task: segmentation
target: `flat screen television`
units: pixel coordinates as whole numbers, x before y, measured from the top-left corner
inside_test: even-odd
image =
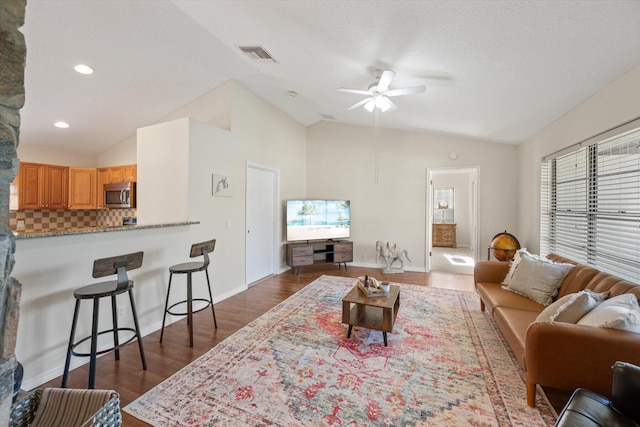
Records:
[[[331,239],[350,238],[350,223],[351,219],[350,200],[286,200],[286,241],[326,240]]]

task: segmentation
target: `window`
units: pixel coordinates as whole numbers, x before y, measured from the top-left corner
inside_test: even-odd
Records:
[[[631,281],[640,282],[640,135],[639,120],[630,124],[586,141],[555,156],[543,159],[541,169],[541,253],[547,254],[552,252]]]
[[[433,223],[454,223],[454,187],[435,187],[433,190]]]

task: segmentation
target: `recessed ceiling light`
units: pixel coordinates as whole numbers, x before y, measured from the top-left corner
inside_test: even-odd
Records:
[[[94,73],[94,72],[93,68],[85,64],[77,64],[74,68],[75,71],[81,74],[88,75],[90,75]]]
[[[63,121],[59,121],[54,123],[54,126],[64,129],[69,128],[69,124]]]

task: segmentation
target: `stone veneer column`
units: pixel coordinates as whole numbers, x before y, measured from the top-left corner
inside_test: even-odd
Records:
[[[0,426],[7,426],[11,407],[13,390],[13,374],[15,366],[15,346],[18,323],[21,284],[10,276],[14,263],[15,240],[9,226],[9,209],[10,185],[16,175],[18,168],[17,149],[19,136],[20,112],[25,100],[24,81],[24,73],[26,57],[26,46],[23,34],[18,29],[24,24],[26,0],[0,0],[0,7],[0,220]]]

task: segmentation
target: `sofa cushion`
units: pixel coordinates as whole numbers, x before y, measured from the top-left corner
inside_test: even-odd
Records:
[[[505,291],[499,283],[487,282],[476,283],[476,290],[480,297],[484,303],[489,314],[493,315],[494,308],[499,307],[510,307],[528,311],[534,312],[534,317],[544,309],[544,306],[524,296],[511,292]]]
[[[524,252],[520,254],[521,259],[509,281],[505,288],[513,292],[526,296],[543,305],[548,305],[553,301],[564,278],[575,266],[574,264],[559,264],[552,262],[553,261],[536,258]]]
[[[609,299],[603,302],[579,320],[577,324],[590,326],[610,328],[640,333],[640,308],[636,296],[632,294],[623,294]]]
[[[517,308],[503,307],[497,307],[494,311],[494,318],[503,336],[513,351],[521,366],[525,367],[526,332],[530,324],[535,321],[537,314],[534,312],[521,310]]]
[[[536,319],[537,322],[552,321],[570,323],[575,323],[586,314],[595,308],[599,304],[605,300],[609,292],[597,293],[588,290],[584,290],[577,293],[567,295],[560,298],[545,308]]]

